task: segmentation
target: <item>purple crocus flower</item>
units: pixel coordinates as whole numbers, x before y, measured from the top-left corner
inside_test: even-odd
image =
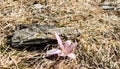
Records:
[[[58,56],[67,56],[69,57],[75,59],[76,57],[74,53],[71,53],[73,49],[75,49],[77,45],[77,42],[73,43],[70,40],[67,40],[67,41],[66,40],[64,44],[62,43],[62,40],[60,39],[59,35],[56,33],[55,34],[59,47],[59,48],[57,48],[50,50],[47,51],[47,55],[55,55],[55,54],[58,54]],[[61,48],[59,49],[59,48]]]

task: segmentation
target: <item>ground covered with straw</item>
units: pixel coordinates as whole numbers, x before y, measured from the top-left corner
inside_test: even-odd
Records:
[[[99,5],[103,0],[0,0],[0,69],[10,69],[8,68],[15,69],[65,69],[120,69],[120,11],[118,10],[103,10]],[[78,27],[81,29],[81,33],[79,37],[76,37],[75,40],[77,40],[78,44],[77,48],[73,51],[76,55],[76,60],[70,59],[69,58],[65,59],[55,59],[51,60],[46,58],[44,58],[46,52],[44,51],[40,51],[36,50],[32,51],[27,51],[26,49],[20,50],[21,51],[12,48],[6,45],[6,35],[11,33],[14,29],[16,24],[34,24],[32,23],[45,24],[52,24],[62,26],[71,26]],[[120,0],[111,0],[111,2],[116,2],[116,4],[120,4]],[[39,3],[39,7],[35,5]]]

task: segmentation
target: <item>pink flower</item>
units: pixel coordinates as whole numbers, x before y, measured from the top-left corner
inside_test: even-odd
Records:
[[[62,41],[57,33],[55,33],[56,38],[58,42],[60,48],[61,49],[57,48],[50,50],[47,51],[47,55],[53,55],[58,54],[58,56],[67,56],[71,58],[75,59],[76,57],[74,53],[70,53],[74,50],[72,49],[75,49],[77,45],[77,42],[73,43],[69,40],[65,41],[64,45],[62,42]]]

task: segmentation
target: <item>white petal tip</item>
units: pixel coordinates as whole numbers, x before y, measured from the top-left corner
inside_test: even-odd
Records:
[[[74,53],[69,53],[71,54],[67,54],[68,57],[72,59],[76,59],[76,57]]]
[[[62,52],[60,49],[51,49],[53,50],[48,50],[46,54],[49,55],[53,55],[58,54]]]

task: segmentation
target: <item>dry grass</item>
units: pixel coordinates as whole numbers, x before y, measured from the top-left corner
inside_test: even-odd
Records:
[[[120,15],[119,11],[105,11],[101,9],[98,5],[100,4],[100,0],[57,0],[59,1],[53,0],[0,0],[0,50],[0,68],[2,69],[6,68],[21,69],[120,69]],[[26,50],[20,51],[11,48],[7,46],[6,46],[4,37],[8,34],[14,29],[14,25],[21,23],[29,24],[34,23],[42,23],[49,24],[49,23],[57,25],[75,26],[79,26],[82,32],[81,36],[76,38],[78,42],[79,43],[77,48],[75,51],[77,58],[76,60],[67,59],[55,60],[49,60],[44,58],[44,51],[43,53],[35,51],[30,52]],[[36,10],[33,6],[34,3],[39,3],[43,5],[43,7],[41,10],[37,9]],[[116,2],[120,4],[120,0],[116,0],[112,2]]]

